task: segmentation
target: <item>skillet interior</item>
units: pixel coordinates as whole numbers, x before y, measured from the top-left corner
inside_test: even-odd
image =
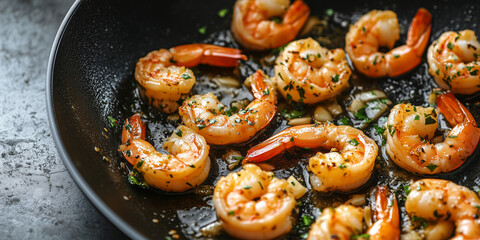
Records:
[[[167,195],[152,191],[145,191],[131,186],[126,179],[125,171],[120,168],[121,157],[118,150],[120,128],[110,128],[107,116],[112,116],[121,122],[132,113],[131,104],[135,102],[135,96],[132,92],[134,67],[137,60],[151,50],[189,43],[206,41],[236,47],[235,43],[219,40],[208,40],[211,33],[227,33],[230,25],[231,11],[226,18],[218,18],[217,11],[226,8],[231,9],[235,1],[189,1],[185,0],[169,1],[101,1],[85,0],[76,5],[68,23],[58,33],[60,38],[51,55],[53,60],[48,78],[48,103],[54,136],[67,167],[76,181],[92,202],[112,221],[130,237],[138,238],[142,237],[155,238],[166,236],[170,229],[182,230],[187,238],[192,238],[194,233],[177,220],[177,214],[194,214],[199,221],[215,220],[212,211],[202,211],[210,206],[199,196],[191,194],[181,195]],[[332,8],[335,13],[332,20],[339,23],[345,19],[349,24],[371,9],[392,9],[397,13],[402,26],[407,26],[418,7],[426,7],[433,14],[433,26],[431,39],[437,39],[445,30],[461,30],[468,27],[480,34],[478,26],[480,6],[473,6],[466,1],[444,1],[440,4],[435,1],[424,2],[416,1],[350,3],[309,1],[313,16],[325,16],[325,9]],[[426,74],[426,63],[422,64],[410,73],[395,79],[381,79],[373,83],[386,92],[392,102],[407,101],[423,105],[434,81]],[[452,174],[439,176],[472,188],[480,185],[478,152],[468,160],[466,165]],[[478,96],[463,98],[478,121],[480,112],[480,107],[477,103]],[[175,126],[159,124],[155,141],[164,139]],[[197,29],[207,25],[207,35],[200,34]],[[240,73],[244,78],[254,70],[247,68]],[[187,210],[195,207],[200,210],[192,213]],[[104,127],[109,130],[105,139]],[[406,36],[402,35],[400,42],[404,42]],[[376,178],[379,183],[387,179]],[[155,217],[160,223],[151,222]]]

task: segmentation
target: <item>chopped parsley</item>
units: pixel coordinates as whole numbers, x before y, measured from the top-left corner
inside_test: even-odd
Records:
[[[197,126],[199,130],[201,130],[207,126],[204,124],[198,124]]]
[[[408,195],[411,191],[410,186],[408,185],[403,185],[403,189],[406,195],[408,196]]]
[[[251,186],[247,186],[243,187],[243,189],[251,189],[253,187]]]
[[[222,18],[225,17],[228,12],[228,9],[224,8],[226,9],[220,9],[222,10],[218,11],[218,16]]]
[[[450,50],[453,50],[454,44],[453,45],[450,41],[449,43],[448,41],[447,46]]]
[[[339,75],[338,74],[334,74],[336,75],[332,76],[332,82],[338,82],[339,80]]]
[[[198,31],[199,33],[204,34],[206,33],[206,28],[208,27],[204,26],[198,29]]]
[[[182,137],[183,133],[180,129],[176,131],[175,134],[180,137]]]
[[[182,78],[186,80],[189,79],[191,79],[191,76],[185,73],[181,75]]]
[[[228,211],[228,215],[234,215],[235,213],[233,210],[232,211]]]
[[[439,166],[431,163],[430,164],[426,166],[431,172],[435,172],[433,171]]]
[[[354,138],[355,139],[352,139],[348,142],[352,145],[355,146],[359,145],[359,142]]]
[[[370,238],[370,235],[366,233],[365,234],[353,235],[350,236],[350,239],[357,239],[361,238],[368,239]]]
[[[379,126],[375,124],[374,127],[376,131],[374,132],[378,135],[382,135],[385,131],[386,130],[382,127],[379,127]]]
[[[339,120],[339,121],[341,125],[349,125],[350,121],[350,119],[348,117],[344,116]]]
[[[340,169],[344,169],[348,167],[343,163],[342,162],[339,166]]]
[[[242,160],[245,158],[242,156],[233,156],[231,157],[235,160]]]
[[[115,127],[118,122],[118,121],[110,116],[107,116],[108,119],[111,126],[111,127]]]

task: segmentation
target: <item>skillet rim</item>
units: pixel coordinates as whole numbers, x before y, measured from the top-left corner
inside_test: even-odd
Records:
[[[129,224],[128,224],[107,205],[95,192],[88,184],[76,168],[73,163],[63,143],[58,126],[58,122],[55,114],[56,112],[53,103],[53,98],[54,70],[58,49],[64,33],[76,11],[84,1],[82,0],[76,0],[74,2],[66,14],[59,27],[53,42],[49,56],[46,77],[46,104],[48,120],[57,151],[70,175],[86,197],[104,216],[120,230],[130,238],[135,239],[148,239]]]

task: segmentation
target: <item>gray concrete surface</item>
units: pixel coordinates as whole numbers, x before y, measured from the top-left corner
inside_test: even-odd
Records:
[[[54,37],[63,18],[72,4],[73,0],[26,0],[18,1],[0,0],[0,201],[0,239],[116,239],[126,237],[104,217],[86,198],[69,175],[58,154],[52,138],[47,118],[45,98],[45,77],[49,53]]]

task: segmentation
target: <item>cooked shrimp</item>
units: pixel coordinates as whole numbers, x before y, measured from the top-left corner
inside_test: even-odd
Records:
[[[177,102],[183,97],[189,93],[195,82],[195,77],[192,71],[187,67],[192,67],[201,64],[207,64],[222,67],[233,67],[238,65],[238,60],[247,58],[237,49],[229,48],[206,44],[191,44],[174,47],[169,49],[162,49],[148,53],[145,57],[141,58],[137,63],[135,71],[135,78],[141,87],[142,94],[150,104],[166,113],[170,113],[176,111],[179,106]]]
[[[446,180],[436,179],[423,179],[415,182],[410,186],[411,190],[407,197],[405,204],[406,211],[411,215],[431,221],[447,221],[452,222],[456,225],[455,234],[452,239],[480,239],[480,221],[479,217],[480,211],[480,200],[476,193],[465,187],[456,184]]]
[[[361,17],[350,29],[346,36],[346,50],[357,71],[367,76],[375,78],[389,76],[397,76],[407,72],[414,68],[421,62],[421,58],[428,42],[431,29],[431,15],[425,8],[420,8],[414,18],[409,29],[406,44],[392,49],[395,43],[399,38],[399,29],[397,15],[391,11],[382,11],[374,10]],[[386,47],[391,50],[386,53],[379,52],[379,47]]]
[[[322,214],[312,226],[309,232],[308,240],[335,239],[339,240],[356,239],[385,240],[386,239],[392,240],[399,239],[400,235],[399,222],[399,212],[397,203],[394,194],[391,204],[389,204],[388,191],[387,187],[379,187],[376,194],[375,210],[377,221],[369,228],[365,234],[362,234],[363,226],[363,212],[362,208],[349,205],[344,205],[334,208],[326,208]]]
[[[429,66],[429,72],[434,78],[438,85],[444,89],[448,89],[454,93],[465,94],[471,94],[480,91],[480,44],[477,40],[475,34],[471,29],[458,32],[444,32],[429,48],[427,54],[427,58]]]
[[[294,146],[306,148],[320,148],[332,150],[328,153],[319,152],[309,159],[309,169],[313,174],[310,175],[310,180],[313,188],[318,191],[335,191],[333,190],[348,191],[354,189],[364,184],[371,176],[378,151],[375,141],[368,137],[361,131],[349,126],[336,126],[330,123],[317,124],[311,125],[300,125],[289,128],[281,132],[250,149],[243,163],[253,162],[255,163],[267,160]]]
[[[323,47],[316,41],[310,38],[295,41],[288,44],[277,59],[275,70],[275,80],[279,91],[287,100],[292,101],[310,104],[316,103],[323,100],[330,99],[339,94],[345,89],[349,87],[349,79],[351,71],[346,60],[345,53],[342,49],[329,50]]]
[[[234,37],[243,47],[253,50],[263,50],[280,47],[294,39],[299,32],[306,21],[310,13],[309,7],[301,0],[297,0],[290,6],[290,0],[237,0],[234,7],[232,25],[231,29]],[[270,19],[283,15],[281,22]]]
[[[200,185],[207,177],[210,169],[210,160],[208,156],[209,151],[209,147],[203,137],[192,130],[185,126],[179,126],[169,138],[164,142],[163,148],[171,154],[164,154],[157,152],[151,144],[144,140],[145,136],[145,125],[137,113],[126,121],[122,134],[122,143],[120,150],[126,158],[133,166],[136,170],[142,174],[146,184],[165,191],[178,192],[182,192]]]
[[[477,127],[474,119],[470,112],[454,97],[452,93],[441,93],[437,99],[437,105],[440,111],[453,128],[444,139],[444,141],[435,143],[429,140],[433,138],[438,126],[437,110],[431,107],[425,108],[403,103],[393,107],[386,123],[388,132],[387,135],[387,153],[394,162],[401,167],[409,171],[421,174],[433,174],[452,171],[459,167],[464,163],[466,158],[474,153],[480,137],[480,131]]]
[[[276,99],[273,87],[268,84],[264,81],[269,77],[259,70],[245,81],[252,81],[252,90],[255,100],[250,103],[245,109],[242,109],[235,114],[228,114],[224,105],[220,103],[216,96],[211,93],[203,95],[196,95],[184,101],[182,105],[179,109],[179,113],[184,123],[192,129],[204,136],[207,142],[212,144],[221,145],[244,142],[250,139],[259,131],[268,125],[275,115],[276,111],[275,103]]]
[[[289,231],[292,227],[292,222],[290,218],[291,213],[296,203],[291,187],[288,181],[275,178],[273,173],[261,170],[258,166],[251,164],[246,164],[241,171],[229,174],[225,177],[221,177],[215,187],[213,198],[214,206],[218,217],[222,222],[223,229],[229,234],[237,238],[248,239],[270,239],[275,238]]]

